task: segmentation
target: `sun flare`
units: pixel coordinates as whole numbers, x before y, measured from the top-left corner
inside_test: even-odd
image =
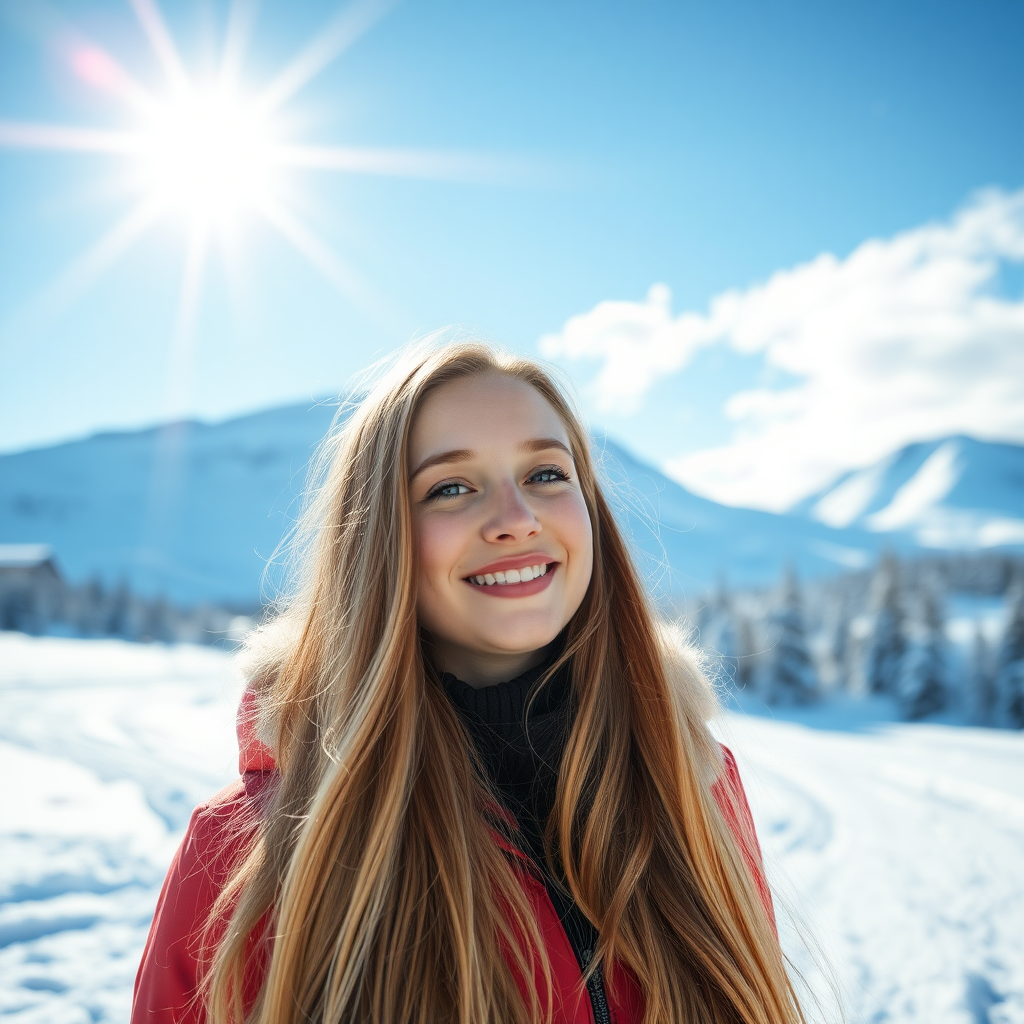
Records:
[[[390,9],[394,0],[351,0],[269,80],[240,89],[241,71],[256,9],[251,0],[232,0],[216,70],[206,78],[196,77],[186,66],[156,0],[128,0],[134,16],[150,47],[155,84],[137,80],[111,52],[77,32],[65,55],[76,86],[94,91],[129,115],[132,129],[119,131],[86,126],[0,121],[0,148],[87,153],[119,161],[136,204],[38,296],[40,306],[52,311],[83,294],[159,221],[172,219],[187,224],[176,346],[187,352],[205,275],[207,244],[212,233],[230,237],[244,224],[260,222],[274,232],[366,314],[378,319],[384,307],[372,286],[308,225],[287,200],[295,172],[367,174],[434,179],[476,180],[493,172],[489,163],[469,154],[300,143],[279,130],[291,100]],[[224,259],[241,258],[239,247],[225,237]]]
[[[251,213],[273,199],[279,142],[268,119],[253,102],[226,92],[191,91],[168,102],[155,106],[139,134],[140,185],[161,206],[207,224],[233,220],[245,212]]]

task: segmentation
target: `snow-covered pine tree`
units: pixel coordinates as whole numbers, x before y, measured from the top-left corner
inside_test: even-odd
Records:
[[[979,725],[992,725],[996,705],[996,693],[991,651],[980,621],[976,621],[969,666],[968,685],[968,710],[972,721]]]
[[[94,576],[77,588],[73,626],[80,635],[90,637],[106,635],[108,595],[101,578]]]
[[[910,641],[901,661],[896,692],[904,717],[911,720],[921,718],[945,707],[948,699],[946,662],[947,658],[944,616],[938,593],[938,581],[925,579],[917,595],[917,616],[910,629]]]
[[[758,652],[752,620],[747,614],[736,613],[736,679],[739,687],[744,688],[752,684],[755,676]]]
[[[719,664],[723,682],[734,683],[736,676],[737,641],[731,598],[724,578],[720,577],[717,591],[705,609],[701,631],[702,644],[711,654]]]
[[[159,642],[170,642],[176,639],[176,618],[174,610],[163,595],[159,595],[145,603],[144,619],[140,639]]]
[[[899,578],[899,567],[894,554],[886,551],[881,559],[873,581],[871,598],[872,616],[871,630],[867,638],[865,654],[865,677],[869,693],[895,693],[899,679],[901,664],[906,648],[904,628],[904,616]]]
[[[127,578],[121,577],[110,596],[107,625],[104,631],[110,635],[130,639],[136,638],[132,613],[133,598]]]
[[[772,616],[771,642],[764,681],[764,697],[769,704],[810,704],[818,695],[818,681],[807,647],[798,582],[794,571],[790,566],[785,574],[779,607]]]
[[[997,697],[999,723],[1015,728],[1024,728],[1024,582],[1018,582],[1011,590],[1008,596],[1008,619],[1000,647],[995,688]]]
[[[840,690],[848,689],[850,682],[850,663],[851,647],[850,638],[851,616],[850,609],[851,603],[848,587],[843,587],[835,598],[834,607],[829,635],[828,654],[831,662],[832,680],[832,688]]]

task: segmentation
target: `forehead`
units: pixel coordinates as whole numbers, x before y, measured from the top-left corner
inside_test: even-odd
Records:
[[[422,403],[413,421],[410,437],[410,464],[414,466],[437,452],[460,449],[479,451],[496,450],[518,445],[522,441],[540,437],[555,437],[570,447],[568,433],[557,412],[539,392],[518,378],[495,372],[487,372],[444,384],[432,391]]]

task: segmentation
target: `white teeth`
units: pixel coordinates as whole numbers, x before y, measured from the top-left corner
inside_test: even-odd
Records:
[[[548,563],[541,563],[533,566],[525,566],[518,570],[514,569],[471,576],[466,579],[472,580],[476,585],[486,586],[514,584],[522,582],[527,582],[548,574]]]

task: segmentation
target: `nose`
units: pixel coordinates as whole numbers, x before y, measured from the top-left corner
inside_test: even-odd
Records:
[[[495,492],[487,520],[483,530],[484,537],[488,542],[518,543],[540,534],[542,527],[520,490],[515,484],[510,483]]]

